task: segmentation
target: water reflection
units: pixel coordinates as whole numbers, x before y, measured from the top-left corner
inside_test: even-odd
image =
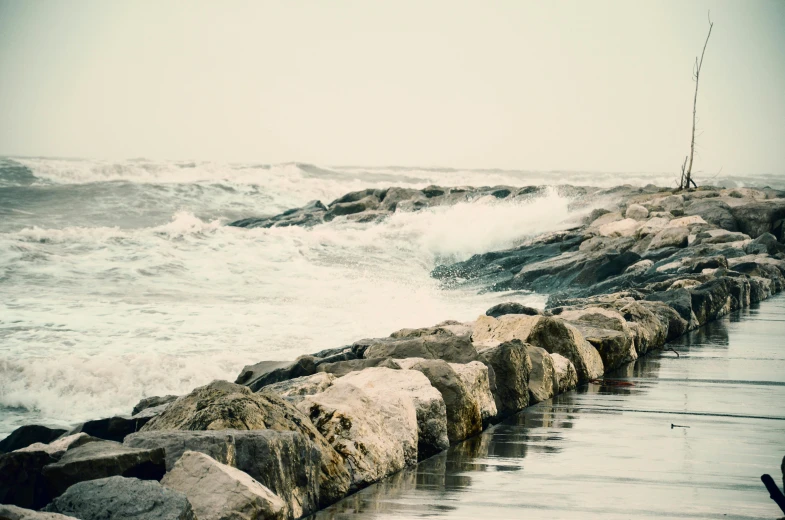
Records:
[[[608,375],[606,384],[590,384],[514,415],[483,433],[360,492],[315,515],[313,519],[450,518],[619,518],[757,518],[777,515],[759,481],[760,474],[778,469],[785,447],[781,442],[785,421],[780,403],[785,402],[785,350],[778,346],[785,331],[785,298],[767,304],[771,310],[761,314],[754,308],[743,321],[736,314],[690,334],[671,344],[680,356],[672,352],[653,353]]]

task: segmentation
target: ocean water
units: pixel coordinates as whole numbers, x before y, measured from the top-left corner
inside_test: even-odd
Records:
[[[580,217],[555,191],[526,203],[478,201],[413,213],[397,213],[381,223],[361,224],[337,220],[315,228],[241,229],[224,226],[237,218],[274,214],[318,198],[326,203],[347,192],[370,187],[446,185],[524,185],[565,183],[604,186],[623,183],[671,185],[674,175],[581,173],[355,167],[327,168],[295,163],[279,165],[158,162],[139,159],[120,162],[31,158],[0,158],[0,438],[24,423],[69,426],[83,420],[127,413],[142,396],[183,393],[217,378],[233,380],[244,365],[266,359],[292,359],[298,355],[347,344],[363,337],[386,335],[403,327],[428,326],[446,319],[471,320],[497,302],[513,300],[541,307],[546,295],[523,293],[482,294],[442,287],[428,275],[435,265],[469,258],[472,254],[508,247],[533,234],[565,227]],[[717,180],[728,185],[777,185],[777,178],[762,176]]]

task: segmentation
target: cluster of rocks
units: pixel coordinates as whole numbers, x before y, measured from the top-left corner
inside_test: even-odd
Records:
[[[702,190],[673,195],[656,189],[626,189],[616,206],[594,212],[581,227],[533,238],[515,249],[479,255],[467,261],[435,270],[433,275],[457,284],[481,281],[491,288],[535,289],[552,293],[546,312],[513,303],[498,304],[472,322],[445,321],[432,327],[400,330],[387,337],[366,339],[287,362],[265,361],[244,367],[235,382],[215,381],[186,395],[149,398],[136,405],[131,416],[89,421],[68,432],[37,426],[22,427],[0,444],[0,504],[0,518],[160,518],[197,519],[260,518],[289,519],[303,517],[351,493],[483,431],[488,426],[531,405],[596,380],[706,322],[763,299],[785,288],[785,251],[781,243],[785,201],[769,190]],[[389,211],[424,200],[465,197],[465,192],[445,190],[417,195],[394,189],[341,198],[318,216],[323,222],[356,202],[378,206],[354,213]],[[511,190],[491,197],[519,196]],[[289,225],[283,217],[269,225]]]
[[[514,187],[510,186],[478,187],[451,187],[429,186],[423,189],[393,187],[386,189],[370,189],[349,193],[326,205],[316,199],[299,208],[291,209],[277,215],[242,219],[228,224],[235,227],[256,228],[285,227],[294,225],[307,227],[331,221],[339,217],[358,222],[373,222],[384,218],[398,211],[410,212],[432,207],[452,205],[463,202],[474,202],[506,200],[511,201],[524,201],[545,194],[549,188],[545,186]],[[576,187],[568,185],[561,185],[554,188],[558,193],[571,197],[581,197],[598,190],[594,188]]]

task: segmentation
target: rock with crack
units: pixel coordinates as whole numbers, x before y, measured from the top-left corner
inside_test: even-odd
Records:
[[[397,359],[412,358],[441,359],[448,362],[459,363],[467,363],[477,359],[477,353],[468,335],[459,336],[450,334],[434,334],[424,336],[400,338],[385,338],[371,342],[363,354],[363,358],[390,358]]]
[[[489,373],[493,379],[491,386],[497,410],[497,418],[503,418],[513,414],[527,407],[529,403],[529,376],[532,364],[524,343],[519,340],[512,340],[479,351],[480,361],[489,367]]]
[[[572,363],[567,358],[555,353],[550,355],[553,364],[554,374],[553,386],[554,390],[554,394],[560,394],[575,389],[578,383],[577,373]]]
[[[146,424],[142,431],[179,430],[258,430],[293,431],[301,433],[315,444],[321,454],[321,469],[319,479],[319,505],[323,507],[343,497],[350,488],[350,478],[343,460],[306,416],[293,405],[275,394],[264,391],[254,393],[247,387],[223,381],[214,381],[173,402],[166,411]]]
[[[61,496],[57,498],[45,508],[45,511],[72,516],[84,520],[128,519],[141,520],[197,520],[189,502],[184,494],[164,487],[159,482],[114,476],[106,478],[82,482],[73,485]]]
[[[273,384],[265,387],[265,391],[274,393],[295,404],[304,398],[305,396],[312,395],[322,392],[331,386],[336,379],[336,375],[326,372],[319,372],[313,375],[301,377]]]
[[[502,341],[517,339],[545,349],[550,353],[559,353],[571,361],[578,372],[579,381],[583,382],[599,377],[604,371],[602,360],[595,347],[590,344],[576,328],[557,318],[544,316],[507,315],[496,319],[484,315],[476,320],[472,340],[478,345],[490,346]]]
[[[299,517],[317,510],[320,506],[320,473],[322,465],[321,454],[314,444],[300,432],[265,430],[221,430],[217,431],[157,431],[136,433],[126,438],[125,444],[133,447],[160,448],[165,449],[167,468],[170,472],[184,452],[191,451],[201,453],[219,462],[243,471],[271,490],[284,501],[283,514],[288,517]]]
[[[479,433],[482,431],[482,420],[481,405],[476,396],[470,392],[463,379],[450,364],[442,360],[417,358],[397,359],[397,363],[404,369],[420,371],[440,393],[445,403],[447,418],[447,432],[450,443],[454,444]]]
[[[483,426],[487,426],[497,415],[497,410],[494,397],[491,391],[490,386],[489,370],[487,366],[477,360],[472,362],[463,364],[459,363],[450,363],[451,368],[456,372],[463,382],[468,392],[475,400],[478,404],[480,410],[480,414]]]
[[[172,470],[168,472],[161,482],[165,487],[180,492],[186,496],[193,509],[194,513],[199,520],[234,520],[240,518],[250,520],[281,520],[289,517],[285,513],[285,503],[277,495],[242,471],[216,461],[208,456],[197,452],[185,451]]]
[[[358,372],[353,372],[334,383],[340,385],[348,384],[360,388],[370,397],[377,400],[388,400],[392,395],[396,399],[409,399],[415,408],[417,416],[418,434],[418,459],[422,460],[448,448],[449,444],[446,408],[442,395],[421,372],[410,370],[392,370],[388,368],[371,368]]]
[[[55,429],[39,425],[26,425],[18,428],[12,432],[4,439],[0,441],[0,453],[4,453],[11,452],[35,443],[42,443],[46,444],[58,438],[67,431],[63,429]]]
[[[296,405],[301,412],[309,417],[319,431],[342,458],[351,477],[353,490],[362,488],[417,462],[417,412],[410,399],[399,396],[392,396],[384,400],[375,399],[359,388],[350,384],[334,384],[324,392],[306,397]]]
[[[95,441],[67,451],[57,462],[45,466],[42,471],[51,496],[57,497],[76,483],[114,476],[132,477],[147,480],[160,480],[165,473],[164,449],[144,449],[130,448],[113,441]]]
[[[530,403],[533,404],[552,398],[555,392],[554,384],[555,376],[553,361],[549,353],[543,348],[526,344],[527,352],[532,364],[529,381]]]

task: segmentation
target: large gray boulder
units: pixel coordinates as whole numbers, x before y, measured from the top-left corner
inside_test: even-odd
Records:
[[[68,451],[56,462],[45,466],[42,472],[47,482],[47,486],[52,496],[58,496],[75,483],[113,476],[131,477],[146,480],[160,480],[165,473],[164,449],[142,449],[130,448],[114,441],[94,441]]]
[[[188,451],[201,453],[223,464],[234,467],[246,473],[271,490],[284,501],[284,515],[297,517],[310,513],[328,504],[329,500],[320,500],[321,452],[300,432],[264,430],[220,430],[216,431],[157,431],[136,433],[126,438],[125,444],[133,447],[154,448],[163,448],[166,453],[167,470],[171,470],[183,454]]]
[[[45,511],[72,516],[84,520],[196,520],[191,505],[184,494],[164,487],[159,482],[114,476],[106,478],[82,482],[73,485],[62,495],[54,500],[46,507]]]
[[[361,389],[372,398],[378,400],[387,400],[391,397],[409,399],[415,408],[417,415],[418,441],[418,459],[422,460],[449,447],[446,407],[440,392],[432,386],[427,377],[418,371],[406,370],[393,370],[386,368],[370,368],[365,370],[349,374],[335,383],[339,385],[350,384]]]
[[[727,203],[716,199],[700,199],[689,202],[684,211],[685,215],[699,215],[708,223],[728,231],[737,231],[738,227],[730,207]]]
[[[258,430],[293,431],[301,433],[315,444],[321,454],[321,470],[319,478],[319,504],[329,504],[344,496],[350,488],[350,478],[342,458],[308,418],[293,405],[275,394],[265,391],[254,393],[247,387],[223,381],[214,381],[173,402],[163,413],[146,424],[142,431],[201,430]]]
[[[183,493],[187,498],[198,520],[234,520],[240,518],[250,520],[275,520],[288,518],[284,511],[285,506],[284,501],[267,488],[242,471],[218,462],[206,455],[191,451],[186,451],[171,470],[166,475],[161,482],[165,487]]]
[[[119,416],[88,421],[69,431],[69,435],[80,433],[85,433],[93,437],[116,442],[122,442],[125,437],[130,434],[138,431],[154,416],[150,414],[146,414],[131,418]]]
[[[262,362],[244,368],[237,380],[250,388],[255,392],[268,385],[295,378],[315,374],[317,363],[321,360],[313,356],[306,355],[298,357],[294,362],[287,363],[275,362]]]
[[[520,340],[512,340],[496,346],[479,350],[480,361],[490,368],[489,373],[493,375],[493,380],[491,385],[499,419],[518,412],[529,405],[529,376],[532,365],[525,346]]]
[[[417,434],[418,430],[416,409],[409,398],[393,395],[383,400],[375,399],[354,385],[336,383],[324,392],[306,397],[296,405],[314,424],[344,461],[351,477],[353,489],[360,489],[417,462]]]
[[[0,504],[0,520],[78,520],[71,516],[67,516],[55,513],[44,512],[21,508],[16,506]]]
[[[436,388],[441,394],[446,406],[448,439],[452,445],[483,431],[481,406],[477,399],[466,386],[462,378],[450,364],[442,360],[415,358],[398,360],[401,368],[419,371],[427,377],[432,386]]]
[[[530,404],[534,404],[551,398],[555,393],[554,383],[555,377],[554,365],[551,356],[544,348],[526,344],[527,352],[532,364],[529,381]]]

